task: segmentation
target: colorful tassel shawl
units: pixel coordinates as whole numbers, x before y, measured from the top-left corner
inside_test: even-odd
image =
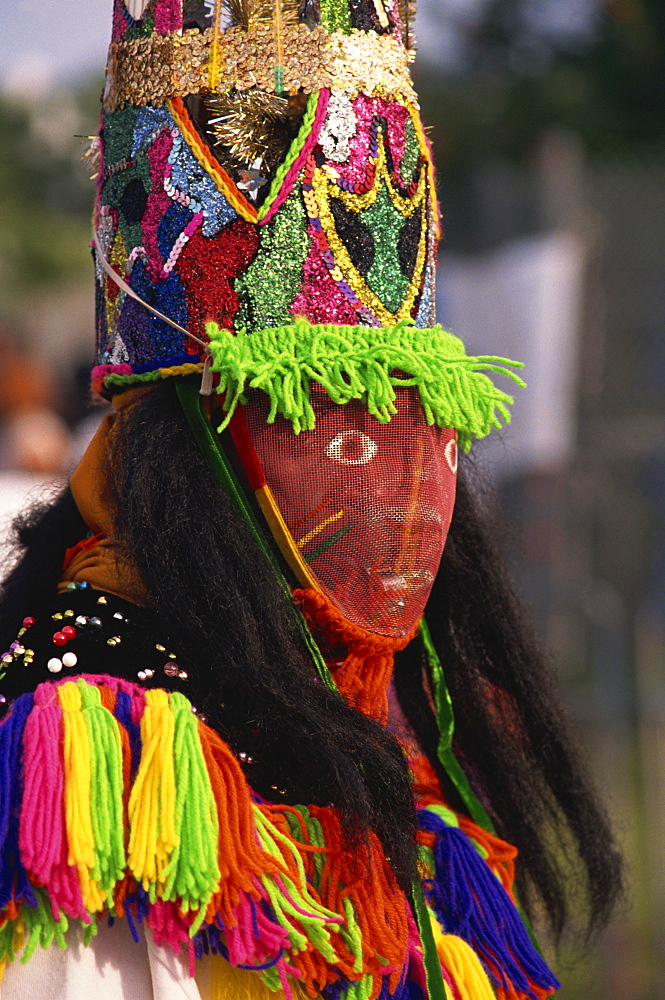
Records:
[[[113,677],[86,675],[59,683],[46,682],[16,700],[0,728],[0,959],[29,958],[38,945],[64,944],[64,934],[72,920],[85,926],[88,941],[102,916],[124,916],[138,941],[137,923],[149,926],[157,944],[188,949],[192,970],[195,957],[211,949],[234,966],[255,969],[269,988],[291,994],[291,982],[298,981],[311,997],[404,998],[425,986],[421,944],[404,894],[399,889],[376,836],[369,834],[365,856],[344,850],[339,815],[330,807],[274,805],[253,795],[230,748],[196,716],[183,694],[144,689]]]
[[[312,997],[322,994],[325,1000],[407,1000],[427,994],[420,937],[404,895],[399,889],[376,836],[369,834],[364,856],[345,850],[339,816],[333,808],[266,803],[252,792],[233,753],[217,734],[198,719],[182,693],[148,689],[110,676],[84,675],[73,680],[41,683],[34,693],[19,697],[0,726],[0,961],[28,960],[37,946],[65,945],[64,935],[72,921],[80,923],[89,942],[103,917],[125,917],[137,942],[139,924],[149,927],[157,944],[188,951],[192,975],[195,959],[211,949],[237,968],[256,970],[267,988],[290,995],[295,981]],[[412,763],[419,809],[421,864],[426,900],[436,924],[435,941],[449,996],[485,1000],[494,990],[499,1000],[545,1000],[559,985],[531,942],[512,899],[514,849],[441,804],[422,757]]]

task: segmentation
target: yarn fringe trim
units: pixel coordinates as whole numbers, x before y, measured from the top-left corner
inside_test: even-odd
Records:
[[[406,901],[383,854],[378,838],[370,832],[363,855],[345,850],[339,816],[332,807],[275,805],[253,794],[231,749],[196,716],[182,693],[151,690],[108,676],[85,675],[62,682],[46,682],[16,700],[0,726],[0,960],[28,959],[38,946],[64,945],[64,934],[72,922],[83,926],[87,941],[95,934],[101,917],[125,917],[137,941],[139,924],[149,927],[157,944],[188,951],[192,974],[195,958],[212,949],[234,966],[255,969],[268,987],[290,995],[295,981],[311,996],[350,997],[359,1000],[408,996],[410,982],[423,980],[422,951]]]
[[[234,411],[248,389],[262,390],[270,401],[269,424],[279,415],[291,422],[295,433],[315,427],[315,415],[309,395],[312,381],[321,386],[333,402],[342,405],[352,400],[364,400],[369,413],[382,422],[388,422],[396,412],[396,387],[416,386],[428,423],[458,429],[460,445],[468,451],[472,439],[486,436],[492,428],[509,422],[513,397],[496,387],[486,372],[507,376],[520,386],[525,384],[514,370],[522,364],[495,356],[467,356],[461,341],[440,326],[421,330],[405,320],[390,328],[313,325],[298,317],[291,324],[235,335],[211,322],[206,326],[213,369],[219,376],[218,393],[223,394],[226,417],[219,429],[226,427]]]

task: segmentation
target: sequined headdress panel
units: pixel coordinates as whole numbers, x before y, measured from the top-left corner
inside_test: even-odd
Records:
[[[396,381],[418,386],[428,421],[459,430],[462,445],[506,416],[507,397],[479,369],[496,368],[499,359],[467,358],[459,341],[434,325],[434,272],[438,224],[432,165],[409,74],[413,11],[406,0],[116,0],[101,131],[99,184],[95,218],[98,346],[94,386],[103,393],[200,369],[205,352],[212,351],[227,411],[233,408],[248,384],[268,391],[272,411],[290,419],[296,431],[309,426],[308,384],[315,378],[337,403],[363,397],[378,419],[390,420]]]

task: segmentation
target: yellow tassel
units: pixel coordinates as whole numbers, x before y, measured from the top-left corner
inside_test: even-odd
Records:
[[[128,852],[129,867],[135,877],[151,895],[155,895],[155,884],[164,882],[163,871],[178,840],[175,825],[176,788],[174,762],[174,743],[175,721],[169,706],[168,693],[162,690],[147,690],[145,697],[146,704],[141,724],[142,754],[137,775],[130,797],[128,810],[130,829]]]
[[[95,845],[91,813],[91,751],[87,726],[83,715],[80,689],[74,682],[69,681],[58,688],[58,698],[63,714],[63,730],[64,740],[63,755],[65,782],[64,796],[65,800],[65,818],[68,846],[68,864],[77,866],[83,902],[89,913],[103,909],[104,899],[90,873],[95,864]]]
[[[453,980],[458,991],[460,1000],[495,1000],[495,995],[489,980],[475,952],[463,939],[455,935],[443,933],[437,921],[430,912],[433,934],[440,962]]]

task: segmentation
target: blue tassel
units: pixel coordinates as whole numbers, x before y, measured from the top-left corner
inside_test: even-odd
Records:
[[[131,713],[131,706],[132,704],[130,696],[124,691],[118,691],[116,698],[115,715],[117,720],[125,729],[128,734],[131,753],[131,778],[133,782],[138,770],[141,753],[141,749],[140,726],[133,721]]]
[[[471,946],[486,966],[493,980],[504,989],[511,984],[515,989],[536,1000],[527,978],[543,989],[553,992],[561,986],[533,945],[515,906],[506,891],[464,833],[458,828],[447,824],[432,811],[421,809],[418,813],[419,826],[425,831],[435,834],[434,857],[434,878],[422,881],[427,900],[445,931],[459,936]]]
[[[140,943],[141,937],[135,921],[131,906],[127,900],[125,906],[125,917],[132,937],[135,943]]]
[[[209,946],[213,954],[221,954],[224,958],[228,959],[228,952],[222,940],[222,932],[223,928],[218,927],[215,923],[207,927],[207,935]]]
[[[17,903],[24,902],[37,909],[37,901],[20,859],[19,844],[19,824],[23,790],[22,755],[22,738],[27,718],[33,707],[33,694],[21,695],[13,704],[11,710],[0,726],[0,909],[4,909],[12,899]]]

